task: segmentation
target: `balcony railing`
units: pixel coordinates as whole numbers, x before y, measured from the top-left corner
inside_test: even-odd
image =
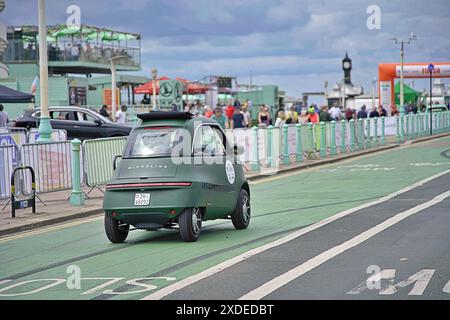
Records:
[[[66,41],[58,41],[58,43],[48,43],[48,62],[64,62],[71,63],[78,62],[102,64],[109,68],[109,59],[115,56],[123,56],[124,58],[117,60],[116,64],[118,68],[122,67],[131,67],[140,68],[140,49],[120,46],[116,45],[92,45],[86,42],[85,43]],[[8,63],[35,62],[39,60],[38,45],[36,41],[24,41],[21,39],[10,40],[6,51],[4,55],[4,61]]]

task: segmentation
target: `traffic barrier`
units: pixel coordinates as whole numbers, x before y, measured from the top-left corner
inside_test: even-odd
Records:
[[[83,153],[83,161],[86,185],[92,188],[104,185],[107,183],[114,173],[113,162],[115,156],[122,154],[128,137],[114,137],[112,138],[106,138],[89,140],[85,140],[82,145]]]
[[[33,168],[29,166],[22,166],[14,169],[10,179],[11,191],[11,196],[10,200],[11,204],[11,212],[12,218],[15,218],[15,210],[19,209],[23,209],[27,208],[32,207],[32,213],[36,213],[36,193],[35,174]],[[31,197],[26,199],[18,200],[16,198],[16,185],[15,180],[16,172],[25,170],[29,170],[31,177]]]
[[[10,198],[11,193],[11,189],[10,178],[14,170],[19,164],[19,151],[16,145],[2,145],[0,148],[0,199],[5,199]]]
[[[66,141],[67,139],[67,131],[65,130],[57,129],[53,129],[52,131],[51,138],[53,142]],[[40,135],[37,128],[31,128],[27,135],[27,143],[31,144],[32,143],[36,143]]]
[[[71,154],[70,141],[57,142],[30,144],[25,144],[20,147],[20,158],[22,166],[29,166],[34,169],[36,177],[36,192],[39,193],[66,190],[72,188],[71,165]],[[27,186],[31,185],[29,175],[24,174],[24,183],[22,189],[22,193],[29,195],[32,190]]]

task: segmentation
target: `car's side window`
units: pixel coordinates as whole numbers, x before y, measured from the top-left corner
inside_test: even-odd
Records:
[[[198,130],[194,139],[193,150],[195,155],[215,156],[219,156],[224,154],[224,146],[219,134],[215,129],[208,125],[202,125]]]
[[[93,123],[95,122],[96,118],[90,114],[83,112],[77,112],[77,115],[78,121],[82,122],[86,122]]]
[[[69,113],[66,111],[51,111],[50,113],[50,117],[55,120],[70,120],[69,117]]]
[[[215,127],[213,127],[215,138],[217,145],[217,155],[225,155],[226,145],[226,141],[223,133],[219,128]]]

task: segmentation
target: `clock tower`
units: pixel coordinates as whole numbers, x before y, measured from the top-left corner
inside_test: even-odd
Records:
[[[351,76],[352,64],[352,60],[349,58],[347,52],[345,56],[345,57],[342,61],[342,66],[344,73],[344,78],[345,84],[351,85]]]

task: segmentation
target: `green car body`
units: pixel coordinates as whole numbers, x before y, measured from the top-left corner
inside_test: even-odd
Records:
[[[106,187],[103,205],[105,213],[105,226],[108,237],[112,242],[122,242],[122,237],[115,238],[107,233],[115,232],[120,235],[120,226],[122,226],[122,234],[127,233],[130,225],[138,229],[155,230],[179,225],[180,230],[190,226],[182,226],[180,216],[194,214],[185,212],[197,210],[197,217],[202,219],[198,223],[201,229],[201,221],[231,218],[239,211],[240,205],[248,207],[248,221],[250,213],[250,190],[241,164],[236,162],[236,148],[229,145],[224,132],[216,121],[206,118],[193,118],[190,114],[179,112],[153,112],[148,114],[139,115],[141,122],[130,134],[125,151],[112,178]],[[241,194],[247,195],[246,204],[239,204]],[[184,241],[195,241],[199,234],[186,238],[182,236]],[[107,222],[110,229],[117,227],[119,230],[108,230]],[[150,152],[153,156],[141,156]],[[195,224],[196,218],[188,217],[193,219],[191,224]],[[166,140],[170,146],[166,148]],[[220,143],[224,146],[222,151]],[[248,225],[246,221],[245,229]]]

